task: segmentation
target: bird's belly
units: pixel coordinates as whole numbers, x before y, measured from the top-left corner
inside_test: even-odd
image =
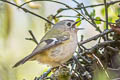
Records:
[[[70,59],[73,55],[74,51],[75,52],[77,45],[76,43],[72,42],[71,43],[61,44],[61,45],[56,47],[54,50],[52,48],[50,51],[51,54],[49,56],[53,59],[55,59],[53,60],[60,63],[60,64],[64,63]]]

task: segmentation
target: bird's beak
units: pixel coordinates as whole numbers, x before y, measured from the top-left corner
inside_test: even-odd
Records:
[[[75,22],[72,26],[72,28],[75,28],[77,30],[83,30],[85,28],[78,28],[77,29],[76,24],[80,22],[81,21],[79,21]]]
[[[75,27],[76,24],[80,22],[81,21],[79,21],[75,22],[72,26],[73,27]]]

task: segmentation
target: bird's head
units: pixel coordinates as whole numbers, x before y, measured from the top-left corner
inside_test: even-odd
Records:
[[[79,21],[76,22],[72,20],[63,20],[59,22],[54,25],[54,28],[57,28],[67,30],[72,30],[77,31],[82,29],[84,28],[77,28],[76,25],[78,22],[81,22]]]

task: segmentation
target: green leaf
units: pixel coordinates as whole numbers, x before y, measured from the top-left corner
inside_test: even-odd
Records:
[[[102,16],[105,16],[105,8],[102,8],[101,11]]]
[[[105,31],[106,27],[106,23],[104,21],[104,27],[103,25]]]
[[[75,15],[80,17],[82,15],[80,14]]]
[[[96,19],[95,23],[97,24],[101,24],[101,23],[100,19],[101,21],[100,17],[96,17],[95,19]]]
[[[61,8],[57,10],[57,13],[59,13],[63,11],[63,9]]]
[[[46,18],[50,21],[54,20],[53,19],[53,15],[51,15]]]
[[[113,22],[113,18],[111,17],[109,17],[108,20],[109,22]]]
[[[78,18],[77,17],[76,22],[78,21],[80,21],[80,22],[77,23],[76,25],[77,27],[80,26],[81,22],[82,21],[80,20],[82,19]]]
[[[56,18],[54,18],[55,23],[59,22],[59,18],[54,17]]]
[[[95,10],[92,10],[94,11],[90,13],[90,15],[93,19],[94,18],[96,14],[95,15]]]

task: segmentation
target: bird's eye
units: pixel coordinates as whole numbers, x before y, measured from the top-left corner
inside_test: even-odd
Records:
[[[68,24],[67,22],[67,26],[71,26],[71,25],[70,21]]]

